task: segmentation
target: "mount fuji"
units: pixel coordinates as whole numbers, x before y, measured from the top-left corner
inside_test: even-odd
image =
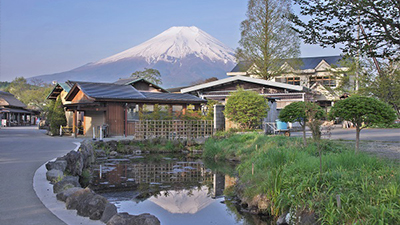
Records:
[[[172,27],[149,40],[139,45],[119,53],[92,63],[87,64],[69,71],[58,73],[33,77],[46,82],[56,81],[61,82],[68,80],[73,80],[99,82],[113,82],[121,78],[128,78],[133,72],[147,68],[153,68],[159,70],[162,76],[163,87],[174,87],[187,85],[196,81],[206,79],[212,77],[222,78],[226,77],[226,72],[231,70],[235,64],[234,50],[224,44],[200,29],[193,26],[191,27]]]

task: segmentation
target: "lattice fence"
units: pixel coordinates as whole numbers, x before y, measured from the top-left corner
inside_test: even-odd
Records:
[[[163,138],[170,139],[174,139],[185,138],[189,139],[209,137],[213,135],[213,120],[150,120],[141,120],[135,123],[135,139]]]

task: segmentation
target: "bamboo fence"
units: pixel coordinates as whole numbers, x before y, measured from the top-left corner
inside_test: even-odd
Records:
[[[135,139],[149,139],[154,138],[177,139],[185,138],[188,139],[193,139],[209,137],[213,135],[213,120],[141,120],[136,122],[135,127]]]

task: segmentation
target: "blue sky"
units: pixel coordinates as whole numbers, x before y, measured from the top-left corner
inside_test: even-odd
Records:
[[[28,77],[66,71],[112,55],[137,45],[155,36],[173,26],[196,26],[233,48],[237,48],[240,37],[240,22],[244,20],[247,7],[247,0],[87,0],[0,0],[0,81],[10,81],[19,76]],[[308,46],[302,45],[302,56],[340,55],[340,49],[322,49],[316,46]]]

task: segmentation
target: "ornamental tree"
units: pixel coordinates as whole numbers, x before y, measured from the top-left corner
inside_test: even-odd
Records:
[[[65,114],[63,105],[61,99],[60,95],[55,102],[53,107],[49,113],[50,126],[50,130],[53,135],[59,134],[59,129],[61,125],[64,126],[68,123],[67,122]]]
[[[228,99],[225,107],[224,114],[227,118],[234,122],[238,123],[242,128],[247,129],[254,128],[260,124],[261,119],[266,117],[269,109],[269,107],[265,99],[260,95],[253,91],[246,91],[240,87],[238,90],[231,95]]]
[[[396,118],[396,113],[390,106],[385,103],[381,101],[371,97],[357,96],[352,96],[350,97],[339,101],[335,103],[330,112],[329,116],[331,119],[338,118],[352,122],[356,128],[356,148],[357,152],[359,149],[360,131],[368,125],[380,123],[392,123]]]
[[[290,122],[292,123],[297,122],[301,125],[303,133],[303,140],[304,146],[307,145],[306,136],[306,126],[308,125],[312,131],[313,137],[315,139],[319,139],[320,135],[319,126],[320,128],[320,122],[319,124],[320,119],[324,117],[325,113],[322,108],[318,105],[314,103],[310,102],[293,102],[282,109],[279,115],[279,119],[284,122]]]

